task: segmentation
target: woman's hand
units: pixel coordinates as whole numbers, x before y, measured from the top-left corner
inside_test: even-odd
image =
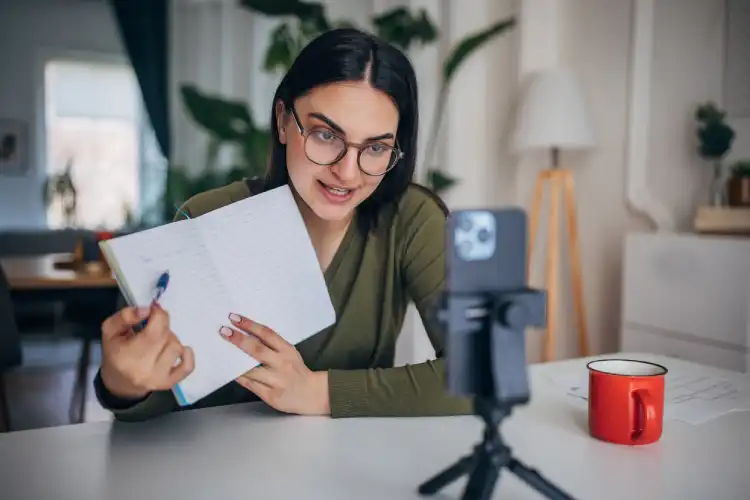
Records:
[[[193,371],[194,365],[194,355],[191,349],[182,345],[171,331],[168,313],[155,304],[150,308],[125,308],[106,319],[102,325],[102,352],[101,375],[102,382],[113,395],[123,399],[141,399],[153,391],[170,389]],[[132,328],[148,318],[147,326],[140,332],[136,334]]]
[[[234,314],[230,314],[229,318],[234,328],[227,326],[221,328],[220,333],[226,339],[262,364],[252,369],[236,380],[241,385],[254,393],[269,405],[279,411],[304,415],[330,415],[327,372],[313,372],[305,364],[296,348],[287,342],[270,328]]]

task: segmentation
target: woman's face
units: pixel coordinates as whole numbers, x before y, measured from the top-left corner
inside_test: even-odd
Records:
[[[296,101],[292,113],[277,113],[280,140],[286,147],[287,169],[295,191],[319,218],[330,221],[348,220],[357,206],[371,195],[383,179],[382,175],[368,175],[359,168],[358,161],[370,173],[382,172],[388,164],[392,152],[388,147],[394,147],[399,118],[397,107],[385,93],[373,88],[366,81],[329,84],[316,88]],[[362,147],[362,153],[354,146],[349,147],[342,158],[330,166],[318,165],[335,159],[338,151],[342,151],[345,143]],[[300,133],[296,118],[305,134]],[[306,145],[305,135],[309,136]]]

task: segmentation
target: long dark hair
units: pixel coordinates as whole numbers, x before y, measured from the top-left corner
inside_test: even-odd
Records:
[[[277,126],[277,103],[280,99],[288,110],[297,99],[319,86],[336,82],[368,80],[373,87],[389,95],[399,110],[399,123],[397,133],[397,142],[404,155],[392,170],[387,172],[376,190],[358,206],[358,218],[361,228],[366,231],[377,224],[377,218],[381,207],[396,200],[405,193],[413,177],[415,169],[418,128],[418,96],[415,72],[409,60],[400,50],[376,36],[355,29],[345,28],[325,32],[313,40],[302,50],[277,88],[272,104],[270,128],[272,136],[272,142],[268,168],[263,184],[263,190],[272,189],[290,183],[286,162],[286,147],[280,141]]]

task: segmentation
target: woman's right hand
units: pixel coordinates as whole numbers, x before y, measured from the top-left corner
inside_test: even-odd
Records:
[[[170,389],[193,371],[194,365],[194,355],[191,348],[183,346],[171,331],[168,313],[155,304],[150,308],[140,308],[126,307],[105,320],[102,325],[102,349],[101,378],[104,385],[114,396],[124,399],[138,400],[143,398],[151,392]],[[135,333],[132,328],[147,318],[149,322],[142,331]]]

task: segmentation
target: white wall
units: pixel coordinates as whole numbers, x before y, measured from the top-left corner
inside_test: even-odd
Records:
[[[0,79],[0,117],[24,120],[29,123],[30,145],[30,166],[27,175],[15,177],[0,176],[0,229],[12,227],[45,227],[45,213],[41,198],[41,189],[45,166],[41,157],[43,122],[38,119],[42,108],[39,100],[42,93],[42,68],[45,55],[56,54],[62,51],[76,51],[117,56],[125,55],[107,2],[61,2],[57,0],[0,1],[0,65],[3,69]]]
[[[521,80],[531,71],[559,64],[570,67],[576,72],[583,87],[598,143],[597,149],[583,154],[562,154],[561,163],[573,170],[576,183],[578,220],[585,296],[591,348],[595,353],[614,349],[618,331],[621,240],[630,223],[624,200],[625,152],[627,126],[628,64],[630,36],[631,1],[578,0],[564,3],[553,0],[523,0]],[[566,252],[561,257],[561,294],[557,338],[558,358],[576,354],[577,338],[574,334],[568,259]],[[538,170],[549,167],[549,158],[543,154],[525,154],[518,158],[517,200],[521,206],[530,207],[532,191]],[[532,285],[544,288],[545,236],[546,220],[542,220],[532,267]],[[541,355],[541,334],[533,330],[528,335],[529,359],[538,360]],[[549,14],[558,8],[557,17]],[[561,242],[564,249],[567,241],[564,237]]]
[[[697,143],[695,139],[696,122],[692,116],[698,103],[711,100],[721,105],[723,93],[724,71],[724,16],[723,2],[707,2],[699,0],[655,2],[654,52],[652,66],[652,104],[650,122],[651,138],[648,170],[653,190],[666,205],[673,208],[676,227],[687,230],[692,226],[696,203],[707,200],[707,187],[711,174],[711,166],[694,153]]]
[[[728,91],[725,76],[725,2],[696,0],[576,0],[563,3],[552,0],[522,0],[523,25],[520,68],[524,71],[560,63],[572,67],[581,78],[599,143],[596,149],[586,154],[563,155],[562,162],[573,169],[576,181],[584,286],[591,346],[594,352],[610,352],[618,348],[620,318],[622,247],[625,234],[633,230],[650,230],[653,224],[648,215],[633,211],[626,197],[629,176],[630,115],[634,17],[636,6],[653,8],[653,52],[645,62],[649,77],[645,87],[650,101],[643,124],[636,123],[634,128],[647,127],[648,134],[643,164],[647,196],[664,208],[666,217],[678,231],[690,231],[696,206],[706,194],[709,172],[696,153],[694,110],[699,103],[714,99],[721,107],[725,95],[732,96],[731,123],[737,127],[738,135],[732,157],[748,154],[747,84],[747,76],[740,69],[729,73],[735,75]],[[564,300],[560,320],[558,358],[578,355],[570,298],[568,256],[564,253],[562,283]],[[532,187],[538,169],[546,165],[543,157],[519,158],[517,191],[519,203],[529,208]],[[750,0],[729,0],[733,5],[733,26],[747,26]],[[542,287],[543,255],[535,255],[534,284]],[[541,352],[539,336],[532,332],[530,336],[530,359],[538,359]],[[744,47],[744,52],[736,51],[732,57],[746,68],[748,47],[740,39],[733,47]],[[550,42],[548,33],[556,33],[559,38]],[[559,16],[549,16],[554,9],[560,9]]]

